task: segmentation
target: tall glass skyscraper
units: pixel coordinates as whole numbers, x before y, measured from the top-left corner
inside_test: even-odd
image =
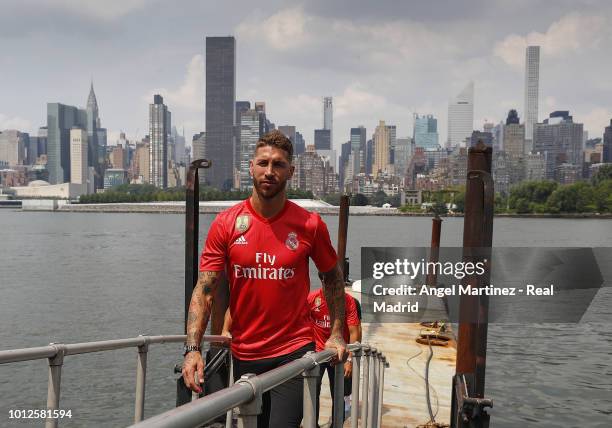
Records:
[[[437,119],[432,115],[420,116],[415,112],[414,117],[413,139],[416,147],[421,147],[427,150],[438,150],[438,144]]]
[[[534,128],[534,124],[538,123],[539,80],[540,46],[529,46],[526,48],[524,101],[525,103],[524,117],[525,129],[525,138],[529,147],[533,140]]]
[[[71,177],[70,150],[70,132],[71,128],[76,127],[87,130],[87,111],[73,106],[66,105],[59,103],[47,103],[47,151],[48,159],[47,168],[49,172],[49,180],[50,184],[57,184],[69,182]]]
[[[203,171],[206,179],[212,186],[222,190],[228,190],[233,187],[234,167],[237,153],[234,135],[235,125],[235,98],[236,76],[236,46],[235,37],[206,37],[206,151],[208,159],[212,161],[212,167]]]
[[[323,129],[329,130],[330,140],[330,149],[333,149],[333,106],[332,97],[324,97],[323,104]]]
[[[149,156],[150,160],[149,165],[149,177],[150,183],[160,188],[166,188],[168,183],[168,141],[169,121],[170,115],[167,107],[163,102],[162,96],[158,95],[154,95],[154,103],[149,105],[149,125],[150,145]]]

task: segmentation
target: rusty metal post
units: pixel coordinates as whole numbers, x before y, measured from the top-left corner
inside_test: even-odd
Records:
[[[441,229],[442,219],[436,214],[432,221],[432,230],[430,252],[430,257],[429,261],[435,263],[439,261],[439,249],[440,245]],[[437,275],[434,269],[434,272],[428,273],[426,282],[428,286],[435,287],[437,284]]]
[[[487,267],[485,276],[467,278],[467,283],[472,287],[480,287],[485,285],[489,278],[488,271],[492,241],[493,210],[494,194],[491,176],[491,165],[492,149],[479,141],[477,146],[469,149],[465,203],[464,234],[463,241],[464,259],[470,260],[475,254],[472,249],[488,249],[489,254],[485,255]],[[467,379],[465,395],[471,398],[484,398],[488,317],[488,296],[480,296],[462,295],[460,298],[459,323],[455,385],[459,378]],[[454,427],[467,426],[468,421],[463,418],[458,408],[463,400],[454,393],[451,420]],[[485,412],[479,423],[470,426],[488,426],[488,416]],[[484,256],[481,251],[478,256]],[[454,387],[453,391],[459,390]]]
[[[347,238],[348,228],[348,224],[349,206],[350,200],[348,195],[342,195],[340,201],[339,217],[338,238],[337,245],[339,265],[342,271],[344,280],[346,283],[348,280],[348,265],[346,257]]]

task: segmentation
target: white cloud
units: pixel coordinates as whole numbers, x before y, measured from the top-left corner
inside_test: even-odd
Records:
[[[589,131],[589,138],[598,138],[602,137],[605,127],[610,125],[610,121],[612,118],[612,110],[608,108],[597,107],[583,114],[573,114],[573,121],[584,124],[584,130]]]
[[[520,68],[524,66],[526,45],[541,45],[541,55],[552,57],[559,57],[574,53],[580,49],[598,46],[605,37],[610,35],[609,31],[605,31],[607,25],[606,20],[603,16],[591,15],[584,15],[577,13],[571,13],[551,24],[545,33],[532,32],[524,36],[513,34],[506,37],[500,42],[496,43],[493,50],[494,55],[500,58],[508,64],[515,67]]]
[[[158,88],[152,90],[142,99],[150,103],[154,94],[159,94],[164,97],[164,101],[172,112],[174,108],[179,107],[191,111],[202,112],[204,108],[204,85],[205,71],[204,58],[200,53],[193,56],[187,67],[186,75],[183,82],[178,88],[174,89]]]
[[[311,33],[305,31],[307,24],[313,19],[305,15],[302,7],[295,7],[282,10],[274,14],[263,20],[253,17],[239,24],[236,29],[237,38],[255,38],[258,42],[262,37],[267,44],[274,49],[281,51],[297,48],[309,42]]]
[[[4,114],[0,113],[0,131],[10,129],[15,129],[24,132],[28,132],[32,133],[34,129],[31,122],[28,120],[17,116],[11,117]]]
[[[370,113],[374,114],[378,112],[379,114],[387,108],[388,102],[383,96],[367,91],[363,86],[358,83],[353,83],[345,88],[344,92],[340,96],[336,97],[334,115],[339,118],[350,116],[356,116]]]

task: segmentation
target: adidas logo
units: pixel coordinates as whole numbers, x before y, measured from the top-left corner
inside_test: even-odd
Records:
[[[249,242],[245,239],[244,235],[241,235],[240,237],[235,240],[234,244],[239,245],[247,245],[248,243]]]

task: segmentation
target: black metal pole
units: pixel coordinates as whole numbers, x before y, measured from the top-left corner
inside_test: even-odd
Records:
[[[347,282],[348,278],[348,272],[346,254],[347,241],[349,208],[349,195],[342,195],[340,201],[339,217],[338,238],[337,244],[339,265],[342,270],[344,281]]]

